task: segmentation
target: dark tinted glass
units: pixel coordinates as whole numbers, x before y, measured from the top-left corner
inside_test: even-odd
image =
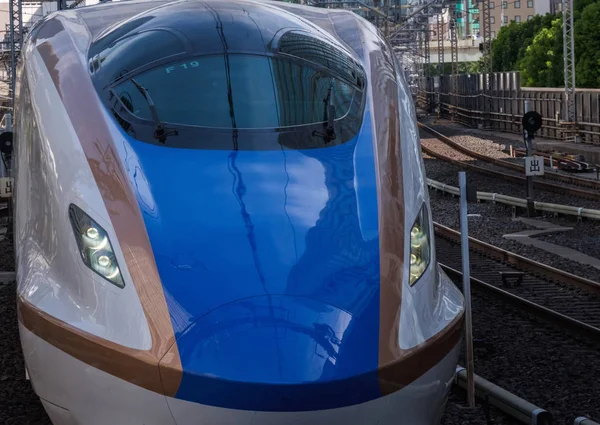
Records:
[[[103,81],[109,82],[126,72],[132,71],[153,61],[163,58],[168,55],[185,52],[185,47],[179,38],[171,32],[166,30],[153,30],[136,34],[122,39],[111,44],[100,51],[97,57],[93,59],[94,67],[97,68],[96,72],[102,76]]]
[[[278,42],[277,52],[292,55],[318,64],[341,75],[346,79],[353,82],[361,88],[364,84],[362,75],[357,70],[357,65],[353,59],[346,55],[341,54],[337,48],[308,34],[304,34],[296,31],[289,31],[282,35]]]
[[[280,128],[318,123],[324,121],[325,100],[331,86],[336,119],[343,118],[349,111],[355,97],[359,99],[363,96],[358,87],[300,61],[265,56],[236,54],[198,57],[158,67],[135,76],[135,80],[148,90],[156,106],[160,120],[167,123],[214,128]],[[126,81],[114,89],[135,116],[148,120],[153,119],[147,102],[131,81]]]

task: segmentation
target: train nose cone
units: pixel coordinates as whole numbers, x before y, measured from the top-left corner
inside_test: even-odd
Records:
[[[361,334],[359,322],[347,312],[328,304],[303,297],[281,295],[252,297],[227,304],[200,318],[178,338],[177,345],[184,374],[175,398],[219,407],[257,411],[293,411],[320,410],[359,403],[377,397],[379,393],[376,377],[377,361],[377,350],[371,350],[352,341],[352,333]]]

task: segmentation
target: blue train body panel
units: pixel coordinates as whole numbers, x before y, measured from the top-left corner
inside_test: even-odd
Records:
[[[135,171],[129,170],[137,183],[138,198],[167,298],[185,376],[176,397],[214,406],[254,410],[311,410],[338,407],[364,402],[381,396],[377,380],[379,312],[379,248],[376,182],[370,115],[367,110],[359,135],[347,143],[323,149],[248,151],[167,149],[127,138],[128,149],[136,153]]]

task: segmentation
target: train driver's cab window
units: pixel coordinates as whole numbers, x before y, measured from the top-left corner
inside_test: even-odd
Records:
[[[140,86],[144,88],[155,105],[157,114],[162,122],[196,127],[249,129],[295,127],[328,121],[328,112],[334,110],[334,120],[340,119],[360,107],[362,99],[362,80],[351,80],[305,60],[295,58],[247,54],[219,54],[193,57],[183,60],[166,63],[139,74],[117,85],[113,90],[132,114],[144,120],[152,121],[152,112]]]
[[[161,29],[144,31],[123,37],[114,41],[110,41],[103,46],[95,46],[96,53],[92,55],[89,61],[90,72],[98,74],[103,82],[108,83],[123,75],[147,64],[165,57],[171,55],[185,52],[185,47],[181,40],[171,31]],[[152,45],[152,49],[147,48]]]

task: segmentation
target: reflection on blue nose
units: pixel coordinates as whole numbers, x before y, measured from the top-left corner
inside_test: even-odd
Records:
[[[321,410],[361,403],[381,396],[377,380],[377,347],[360,346],[366,332],[378,332],[360,325],[373,320],[363,321],[336,307],[308,298],[289,296],[258,296],[225,305],[202,317],[183,333],[177,342],[183,368],[183,377],[177,398],[220,407],[248,410],[271,411],[290,411]],[[379,300],[374,298],[372,307],[363,311],[367,316],[377,309]]]

